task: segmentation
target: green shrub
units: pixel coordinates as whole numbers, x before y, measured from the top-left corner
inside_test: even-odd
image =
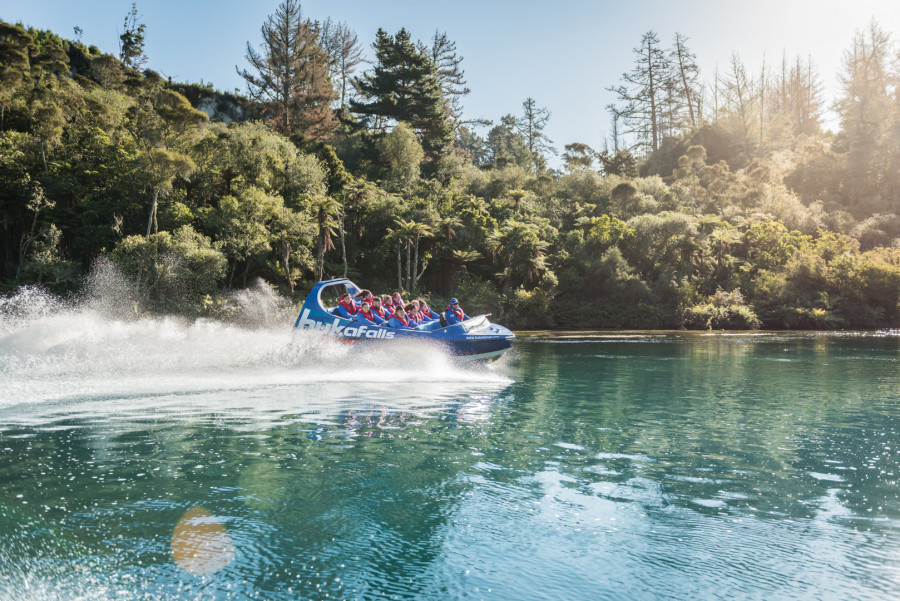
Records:
[[[226,260],[218,245],[213,244],[208,237],[198,233],[189,226],[184,226],[172,233],[164,231],[146,238],[142,236],[129,236],[123,239],[109,255],[124,274],[134,280],[136,288],[146,302],[159,307],[167,307],[194,303],[204,296],[214,292],[225,273]]]
[[[729,293],[720,289],[709,298],[709,302],[688,307],[684,312],[683,318],[685,327],[692,329],[721,329],[754,330],[760,328],[761,322],[752,307],[746,304],[739,288]]]

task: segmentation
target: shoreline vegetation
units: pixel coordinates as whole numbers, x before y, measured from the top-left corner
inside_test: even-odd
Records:
[[[542,330],[538,329],[526,330],[515,330],[515,334],[521,339],[552,340],[599,340],[620,341],[667,338],[686,339],[709,336],[725,339],[732,337],[750,337],[775,339],[779,336],[788,336],[800,338],[816,338],[822,336],[831,336],[836,337],[855,336],[895,337],[900,335],[900,330],[879,328],[867,330],[826,330],[798,329],[766,330],[759,329],[745,330],[708,330],[664,329],[646,330],[596,329],[592,330],[562,329]]]
[[[553,115],[534,98],[494,122],[464,114],[464,61],[445,32],[417,41],[408,30],[378,31],[372,48],[364,48],[346,23],[305,18],[297,0],[285,0],[262,26],[260,41],[246,44],[245,92],[218,92],[210,83],[176,83],[145,67],[144,37],[164,34],[146,30],[135,4],[125,19],[118,56],[76,39],[0,21],[0,297],[33,285],[63,296],[79,294],[97,264],[110,265],[127,280],[137,313],[226,316],[232,294],[260,282],[297,306],[318,279],[346,276],[374,292],[426,297],[438,310],[455,295],[469,314],[485,313],[517,330],[850,329],[900,328],[900,46],[876,22],[847,41],[837,98],[825,99],[814,59],[784,56],[752,74],[737,54],[716,74],[700,74],[687,36],[667,41],[650,31],[642,37],[619,82],[608,82],[619,101],[607,107],[612,135],[601,150],[576,141],[565,144],[560,169],[547,167],[556,150],[544,131]],[[824,131],[822,116],[828,106],[839,116],[838,132]]]

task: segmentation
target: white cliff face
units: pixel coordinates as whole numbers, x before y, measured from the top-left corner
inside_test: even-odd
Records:
[[[226,100],[210,96],[201,99],[197,107],[197,109],[207,114],[211,121],[216,120],[228,124],[237,121],[242,121],[247,119],[247,112],[244,108]]]
[[[212,98],[203,98],[197,106],[197,109],[207,114],[211,121],[216,117],[217,113],[216,109],[217,102]],[[223,122],[230,123],[232,120],[226,116],[226,119],[222,119]]]

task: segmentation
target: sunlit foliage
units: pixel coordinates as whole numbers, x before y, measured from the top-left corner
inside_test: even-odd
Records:
[[[298,2],[286,1],[264,28],[265,52],[248,52],[255,100],[218,92],[206,84],[172,84],[150,70],[138,71],[137,54],[123,60],[50,33],[0,22],[0,284],[7,290],[29,282],[71,292],[98,256],[108,256],[132,280],[138,310],[202,311],[218,295],[262,278],[297,300],[316,278],[348,275],[372,290],[422,294],[439,310],[450,296],[464,297],[467,313],[488,312],[516,327],[697,328],[871,328],[900,326],[900,70],[896,44],[876,22],[849,41],[835,105],[841,121],[837,134],[820,130],[824,101],[814,61],[783,58],[753,74],[736,54],[705,88],[687,38],[679,33],[670,48],[652,32],[645,35],[618,93],[627,106],[612,107],[613,140],[601,150],[576,142],[565,145],[564,172],[547,168],[553,146],[543,133],[551,114],[529,97],[520,116],[509,114],[488,125],[462,116],[463,73],[451,39],[437,33],[429,45],[414,42],[410,32],[379,33],[371,68],[350,84],[362,53],[350,28],[301,18]],[[265,70],[280,15],[284,29],[300,36],[282,48],[286,61],[306,61],[285,98],[266,93]],[[132,18],[133,35],[150,33]]]

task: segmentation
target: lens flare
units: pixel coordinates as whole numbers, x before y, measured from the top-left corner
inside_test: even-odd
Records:
[[[208,575],[223,569],[233,560],[235,553],[231,538],[220,521],[203,508],[198,506],[187,511],[175,526],[171,546],[173,561],[186,572],[196,575]]]

